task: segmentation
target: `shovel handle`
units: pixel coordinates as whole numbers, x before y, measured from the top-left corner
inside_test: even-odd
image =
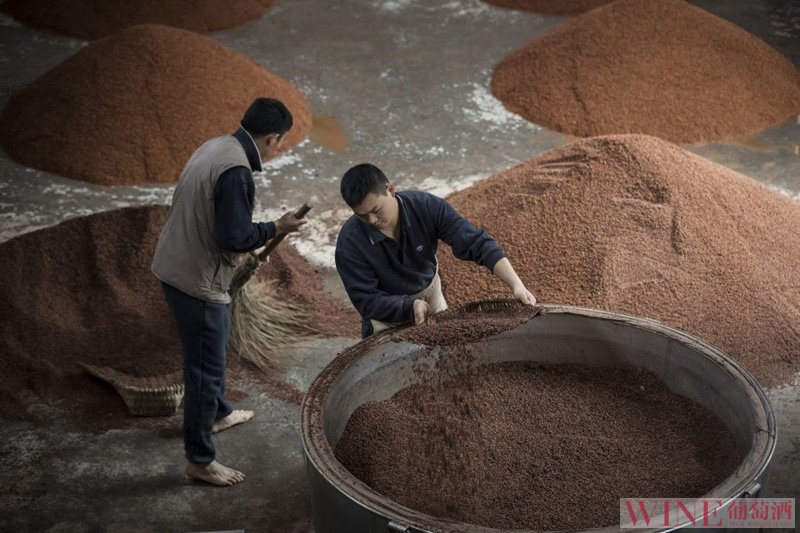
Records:
[[[288,235],[285,233],[281,233],[272,238],[257,256],[258,262],[263,262],[280,242]],[[304,203],[301,207],[296,210],[293,216],[297,219],[301,219],[305,217],[312,208],[308,203]]]

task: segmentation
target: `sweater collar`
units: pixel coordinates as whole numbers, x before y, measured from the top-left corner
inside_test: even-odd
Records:
[[[239,127],[233,135],[239,142],[242,146],[244,150],[252,171],[262,171],[262,165],[260,152],[252,136],[244,128]]]

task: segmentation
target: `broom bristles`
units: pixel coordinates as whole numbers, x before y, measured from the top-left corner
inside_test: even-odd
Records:
[[[247,360],[262,369],[284,369],[292,364],[292,354],[290,349],[297,341],[319,336],[320,332],[311,325],[309,313],[303,307],[278,296],[273,284],[253,279],[233,294],[231,305],[231,345],[243,359]]]

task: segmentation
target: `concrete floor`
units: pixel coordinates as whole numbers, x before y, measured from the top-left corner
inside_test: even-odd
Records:
[[[260,19],[234,29],[213,34],[214,39],[246,54],[303,90],[320,126],[311,139],[274,161],[257,178],[259,214],[269,217],[309,199],[316,206],[306,236],[294,241],[302,253],[325,271],[332,294],[343,294],[332,268],[332,247],[338,226],[348,213],[338,198],[338,178],[351,164],[373,161],[403,188],[418,188],[444,195],[571,140],[566,136],[542,129],[506,112],[488,90],[492,68],[505,54],[565,19],[495,8],[478,0],[296,0],[280,2]],[[302,450],[298,430],[299,409],[246,384],[239,384],[248,394],[241,406],[258,410],[255,422],[217,436],[220,460],[245,470],[249,477],[241,486],[220,490],[187,481],[181,471],[182,455],[177,416],[160,422],[161,429],[130,429],[90,435],[65,425],[58,407],[36,407],[53,421],[45,427],[3,420],[0,436],[0,531],[202,531],[243,529],[249,531],[307,531],[312,529]],[[171,187],[99,187],[21,166],[0,153],[0,241],[75,216],[123,206],[170,202]],[[790,196],[800,198],[800,125],[795,120],[741,141],[685,148],[761,181]],[[34,31],[0,15],[0,105],[4,105],[11,94],[79,50],[87,43]],[[788,0],[694,0],[696,4],[747,29],[800,65],[800,7]],[[780,429],[770,482],[772,496],[800,498],[800,382],[769,391]],[[304,387],[329,360],[357,339],[330,339],[297,348],[298,365],[286,378]]]

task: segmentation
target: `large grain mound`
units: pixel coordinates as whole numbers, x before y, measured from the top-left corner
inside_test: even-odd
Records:
[[[766,386],[790,381],[800,368],[800,245],[800,204],[749,178],[654,137],[630,135],[593,138],[553,150],[449,197],[450,201],[464,216],[485,227],[499,240],[523,280],[542,302],[598,307],[656,319],[689,332],[717,346],[738,360]],[[509,296],[508,290],[486,270],[454,259],[448,249],[439,254],[445,295],[451,305],[482,298]]]
[[[495,69],[492,81],[492,92],[510,110],[537,124],[579,137],[619,133],[645,133],[676,142],[694,143],[728,139],[755,133],[789,118],[800,110],[800,76],[796,67],[773,48],[740,28],[681,0],[620,0],[570,20],[508,55]]]
[[[134,25],[145,24],[160,24],[200,32],[208,32],[234,27],[261,16],[266,9],[275,4],[277,0],[238,0],[234,2],[222,0],[6,0],[0,10],[21,22],[37,28],[91,40],[109,35]]]
[[[507,8],[521,10],[532,11],[545,14],[560,15],[576,15],[606,4],[614,0],[484,0],[485,2]]]
[[[162,205],[117,210],[69,220],[55,226],[25,234],[0,244],[0,273],[7,282],[0,284],[0,299],[4,304],[0,310],[0,418],[37,419],[35,404],[67,405],[78,418],[93,425],[118,426],[129,422],[125,405],[111,387],[90,376],[76,363],[81,362],[112,368],[133,376],[164,376],[183,368],[177,332],[158,281],[150,272],[151,260],[168,209]],[[321,279],[287,241],[275,250],[273,259],[265,269],[265,276],[275,281],[281,297],[307,306],[315,327],[332,334],[358,321],[336,319],[348,309],[323,293],[307,295],[298,286],[321,287]],[[228,354],[229,375],[267,383],[273,396],[295,402],[303,396],[275,376],[264,376],[251,367],[243,366],[236,354]]]
[[[286,81],[268,72],[252,60],[207,38],[188,31],[156,25],[134,27],[91,44],[14,95],[0,116],[0,140],[11,157],[23,164],[69,177],[103,185],[175,182],[188,158],[198,146],[209,138],[234,131],[246,109],[255,98],[262,96],[274,97],[284,102],[294,115],[295,124],[283,146],[288,148],[300,142],[310,131],[310,113],[300,92]]]

